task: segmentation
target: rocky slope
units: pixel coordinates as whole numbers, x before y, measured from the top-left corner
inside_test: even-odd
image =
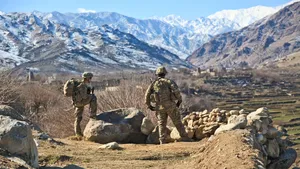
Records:
[[[300,1],[284,8],[275,14],[265,18],[251,25],[240,30],[218,35],[198,49],[190,56],[186,59],[195,65],[203,67],[222,65],[226,67],[237,66],[247,66],[258,67],[285,56],[300,50],[300,27],[299,23],[300,17]]]
[[[58,12],[44,13],[36,11],[31,14],[35,15],[40,18],[47,19],[55,23],[67,25],[73,27],[79,28],[83,30],[96,30],[103,25],[106,24],[115,29],[119,29],[120,31],[132,34],[140,40],[144,41],[153,45],[159,46],[164,48],[184,59],[203,44],[209,40],[214,36],[223,33],[239,29],[248,25],[268,15],[273,14],[283,7],[272,7],[256,6],[248,9],[232,10],[227,10],[221,11],[207,17],[201,17],[194,20],[185,20],[179,16],[171,15],[164,17],[152,17],[148,19],[137,19],[113,12],[102,12],[94,13],[96,12],[82,13],[67,13],[63,14]]]
[[[58,12],[46,13],[42,14],[37,12],[41,17],[46,18],[57,23],[61,23],[83,29],[97,29],[104,24],[107,24],[112,27],[121,31],[132,34],[139,39],[148,43],[162,47],[183,58],[186,58],[188,54],[189,54],[196,49],[202,44],[210,39],[212,35],[213,35],[234,30],[239,28],[238,25],[229,20],[223,19],[218,20],[216,19],[200,18],[193,21],[189,21],[188,25],[172,24],[158,18],[144,19],[138,19],[111,12],[87,13],[71,13],[63,14]]]
[[[4,70],[12,68],[21,64],[30,61],[28,60],[23,58],[6,52],[1,50],[0,51],[0,70]]]
[[[88,30],[83,30],[63,24],[55,23],[47,19],[43,19],[37,15],[22,13],[9,13],[11,14],[0,15],[0,50],[5,52],[0,53],[1,57],[1,61],[5,59],[5,63],[9,66],[13,64],[17,65],[22,62],[28,62],[18,67],[23,69],[33,67],[44,72],[81,72],[85,70],[100,70],[125,69],[154,68],[159,65],[166,64],[178,67],[185,67],[190,65],[178,58],[178,56],[162,48],[151,45],[139,40],[132,35],[112,28],[107,25],[104,25],[96,29]],[[7,59],[8,53],[10,53],[10,60]]]

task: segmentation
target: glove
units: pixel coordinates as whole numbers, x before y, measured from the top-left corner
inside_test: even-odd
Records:
[[[180,99],[176,104],[177,107],[179,108],[182,102]]]
[[[150,105],[149,107],[148,105],[148,109],[152,110],[150,111],[155,111],[155,107],[154,107]]]

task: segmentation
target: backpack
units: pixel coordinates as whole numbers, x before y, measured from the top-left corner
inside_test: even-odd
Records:
[[[158,80],[153,84],[153,89],[154,99],[156,103],[160,103],[160,104],[166,101],[174,101],[174,94],[170,87],[171,86],[171,82],[168,79],[162,78]]]
[[[74,92],[76,91],[76,88],[81,82],[73,78],[69,80],[64,84],[64,86],[63,91],[65,96],[68,97],[70,97],[74,96]]]

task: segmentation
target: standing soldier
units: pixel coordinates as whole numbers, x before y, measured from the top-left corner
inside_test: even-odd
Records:
[[[165,78],[165,76],[167,73],[166,68],[161,66],[157,68],[156,73],[157,78],[148,88],[145,95],[145,100],[146,104],[150,110],[155,111],[158,118],[159,130],[159,138],[160,144],[166,143],[166,127],[168,115],[170,117],[178,131],[181,137],[181,141],[189,141],[192,139],[189,139],[183,125],[181,121],[180,113],[178,109],[182,101],[182,98],[179,90],[177,84],[173,81],[169,79]],[[153,95],[155,106],[151,106],[151,95]]]
[[[82,122],[82,117],[84,109],[84,105],[85,106],[89,104],[90,118],[94,119],[96,118],[97,106],[97,99],[95,95],[94,94],[94,89],[91,85],[91,82],[93,75],[94,74],[86,72],[82,74],[82,76],[83,80],[81,81],[74,91],[74,94],[72,98],[73,100],[73,104],[75,107],[75,112],[76,120],[75,118],[74,128],[76,136],[83,136],[80,125],[81,120]]]

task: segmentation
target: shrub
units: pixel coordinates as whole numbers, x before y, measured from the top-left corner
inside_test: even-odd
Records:
[[[73,135],[74,111],[72,104],[71,98],[67,98],[63,96],[62,92],[58,90],[60,86],[54,86],[44,85],[37,83],[27,83],[22,85],[19,90],[21,98],[25,108],[24,115],[32,122],[38,125],[42,130],[46,132],[50,135],[54,137],[65,137]]]
[[[123,80],[120,85],[121,86],[116,87],[112,90],[98,91],[94,93],[96,94],[98,101],[98,107],[101,113],[109,110],[121,108],[127,108],[134,107],[141,110],[147,116],[148,116],[155,124],[157,120],[154,112],[150,111],[147,107],[144,102],[144,96],[147,89],[151,82],[150,81],[150,77],[146,76],[133,76],[125,80]]]

